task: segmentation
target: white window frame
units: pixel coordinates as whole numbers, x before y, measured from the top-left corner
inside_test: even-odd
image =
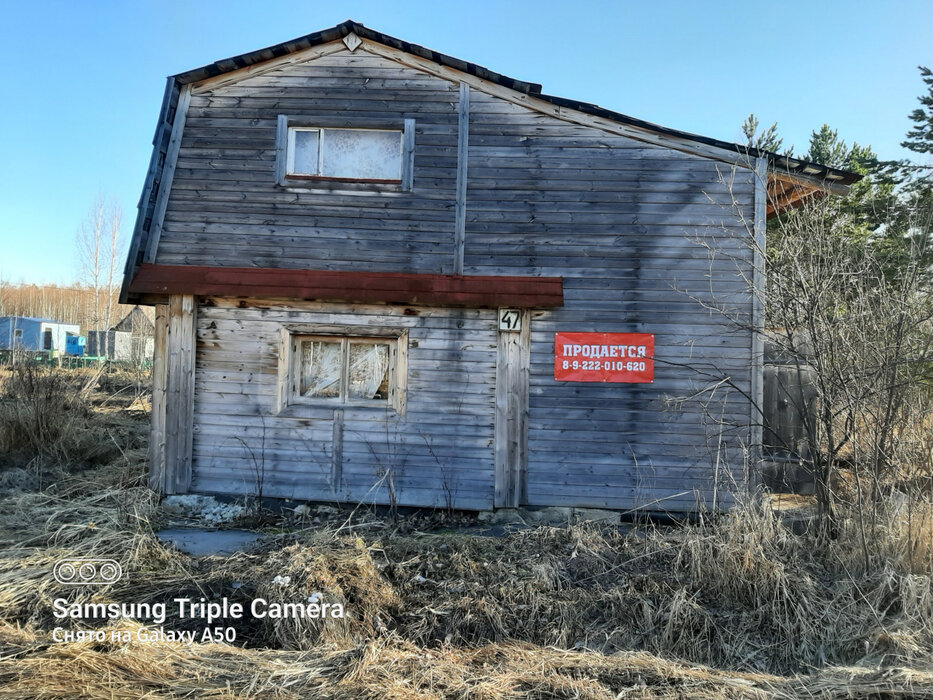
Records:
[[[276,156],[275,175],[277,184],[291,188],[346,188],[377,192],[409,191],[413,190],[414,142],[415,121],[411,119],[388,120],[364,118],[356,118],[337,121],[285,115],[278,115],[276,139]],[[388,131],[400,134],[400,170],[398,179],[350,178],[321,175],[327,131]],[[295,135],[299,131],[315,131],[319,133],[318,163],[317,174],[294,173],[294,157]]]
[[[345,408],[377,410],[382,411],[393,410],[400,415],[404,415],[407,398],[407,363],[408,329],[392,329],[375,327],[288,326],[281,329],[279,357],[278,400],[278,414],[287,414],[296,407],[315,407],[335,409]],[[387,399],[349,399],[349,347],[352,341],[377,343],[387,345],[389,349],[388,372],[389,393]],[[300,343],[308,341],[341,342],[341,348],[339,396],[335,397],[306,397],[300,393],[301,359]]]

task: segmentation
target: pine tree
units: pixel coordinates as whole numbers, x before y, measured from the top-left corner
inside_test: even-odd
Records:
[[[909,150],[919,153],[933,153],[933,72],[930,68],[919,66],[922,78],[927,87],[927,94],[921,95],[918,99],[922,106],[914,110],[909,116],[910,120],[916,125],[906,134],[906,140],[899,145]]]

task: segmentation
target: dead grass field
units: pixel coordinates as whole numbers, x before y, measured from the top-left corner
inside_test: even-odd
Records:
[[[691,525],[624,529],[586,525],[525,529],[500,537],[483,537],[428,517],[392,520],[362,509],[314,524],[308,519],[263,519],[264,543],[256,550],[227,557],[192,557],[165,545],[152,534],[169,519],[143,481],[146,417],[133,390],[111,377],[98,391],[62,409],[87,436],[61,435],[64,446],[31,447],[19,431],[34,419],[9,387],[0,402],[2,449],[0,512],[0,698],[578,698],[585,699],[644,698],[933,697],[933,598],[927,552],[904,548],[904,532],[918,525],[893,518],[884,531],[886,539],[866,566],[854,531],[845,529],[828,544],[790,533],[770,513],[753,507]],[[51,630],[71,623],[53,618],[52,600],[64,593],[51,574],[55,562],[65,556],[104,557],[120,560],[126,573],[118,583],[102,588],[76,587],[66,595],[72,601],[158,602],[182,596],[293,601],[318,593],[327,601],[344,603],[348,614],[341,620],[238,621],[236,643],[54,642]],[[168,618],[166,629],[202,628],[205,623]],[[117,619],[100,626],[133,631],[141,622]],[[30,470],[45,472],[44,484],[28,478]],[[102,457],[97,446],[115,445]]]

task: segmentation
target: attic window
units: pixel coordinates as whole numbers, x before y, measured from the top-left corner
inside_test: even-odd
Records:
[[[282,185],[325,187],[327,182],[342,183],[356,183],[366,187],[387,186],[392,190],[411,189],[411,175],[414,122],[410,120],[392,122],[356,120],[349,126],[321,124],[308,119],[280,115],[277,137],[277,182]]]
[[[402,131],[355,129],[319,129],[295,127],[289,129],[287,176],[313,176],[336,179],[367,180],[390,183],[401,183],[401,171]]]

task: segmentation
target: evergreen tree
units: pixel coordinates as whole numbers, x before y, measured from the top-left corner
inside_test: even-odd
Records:
[[[742,124],[742,131],[746,138],[747,146],[760,150],[770,151],[776,153],[780,152],[783,144],[783,139],[778,136],[778,129],[776,121],[769,127],[758,134],[759,120],[752,112]]]
[[[919,66],[922,78],[927,87],[927,93],[917,98],[922,106],[914,110],[908,117],[916,124],[906,135],[906,140],[901,142],[900,146],[917,153],[928,153],[933,154],[933,72],[930,68]]]

